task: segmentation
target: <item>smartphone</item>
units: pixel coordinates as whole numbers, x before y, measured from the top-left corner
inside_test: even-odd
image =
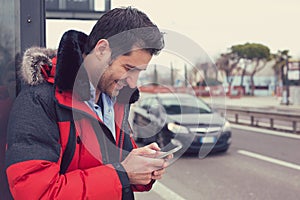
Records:
[[[166,158],[167,156],[176,152],[182,148],[182,145],[177,145],[179,146],[176,146],[172,149],[166,152],[161,152],[159,156],[155,157],[161,159],[163,158]]]

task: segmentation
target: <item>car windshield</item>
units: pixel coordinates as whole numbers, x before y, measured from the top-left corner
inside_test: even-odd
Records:
[[[171,115],[184,114],[193,114],[210,113],[212,112],[209,106],[207,105],[201,100],[197,98],[191,97],[177,98],[173,97],[175,98],[168,98],[162,99],[161,103],[166,111],[166,113]]]

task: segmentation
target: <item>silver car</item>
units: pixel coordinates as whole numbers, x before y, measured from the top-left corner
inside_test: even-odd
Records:
[[[155,141],[162,147],[166,146],[174,140],[181,142],[186,147],[186,151],[192,153],[199,153],[201,149],[204,152],[217,152],[221,151],[225,152],[229,148],[231,141],[231,131],[229,122],[211,109],[204,101],[199,98],[192,95],[180,93],[162,93],[158,94],[149,94],[144,96],[133,108],[133,123],[132,123],[135,141],[147,144]]]

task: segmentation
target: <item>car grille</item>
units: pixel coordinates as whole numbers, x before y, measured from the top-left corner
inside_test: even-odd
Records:
[[[197,134],[195,135],[199,135],[212,134],[213,135],[221,133],[222,129],[222,127],[218,126],[210,126],[208,127],[189,127],[189,129],[191,132]]]

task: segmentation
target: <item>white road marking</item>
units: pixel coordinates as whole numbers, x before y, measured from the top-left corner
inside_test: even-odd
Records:
[[[296,139],[300,139],[300,135],[293,134],[284,132],[277,131],[264,129],[261,128],[251,127],[241,125],[233,124],[231,123],[232,128],[234,128],[246,130],[252,131],[257,133],[261,133],[273,135],[284,137],[292,138]]]
[[[238,150],[237,152],[240,154],[254,158],[258,159],[272,163],[286,167],[298,170],[300,170],[300,165],[299,165],[292,163],[276,159],[270,157],[255,153],[243,150]]]
[[[176,200],[184,200],[186,199],[182,197],[167,187],[161,183],[157,181],[156,182],[153,186],[152,191],[153,191],[159,195],[162,199],[169,200],[169,199]]]

